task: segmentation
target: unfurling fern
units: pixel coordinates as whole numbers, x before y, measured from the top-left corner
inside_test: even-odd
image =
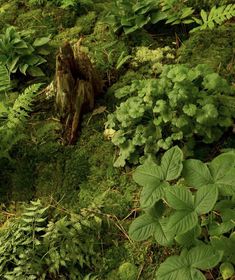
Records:
[[[217,8],[215,5],[212,9],[211,9],[209,13],[202,9],[200,14],[201,18],[201,19],[194,17],[193,18],[196,23],[200,25],[199,26],[191,30],[191,32],[194,32],[198,30],[203,30],[209,28],[209,29],[213,29],[216,25],[220,25],[222,24],[233,17],[235,17],[235,4],[231,4],[227,5],[224,5]]]
[[[23,134],[23,129],[25,122],[29,116],[29,112],[31,111],[31,107],[36,93],[40,88],[41,84],[35,84],[25,89],[25,91],[20,95],[19,95],[14,104],[13,107],[5,111],[6,118],[3,124],[0,128],[0,157],[9,157],[8,154],[13,145],[14,145],[20,140],[25,137],[24,132]]]

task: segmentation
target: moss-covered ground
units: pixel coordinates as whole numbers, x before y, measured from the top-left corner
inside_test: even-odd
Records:
[[[133,167],[129,167],[117,169],[113,165],[117,151],[111,142],[104,137],[104,126],[108,112],[112,111],[116,105],[113,95],[114,90],[129,83],[132,79],[151,76],[153,64],[153,59],[136,66],[131,69],[117,69],[118,58],[122,54],[136,56],[136,47],[151,46],[152,49],[164,46],[169,46],[174,56],[169,58],[171,63],[181,62],[193,65],[200,63],[207,63],[232,82],[235,81],[234,55],[235,41],[235,27],[223,26],[214,31],[204,31],[196,33],[182,43],[181,47],[177,49],[175,43],[175,33],[155,35],[146,31],[141,31],[129,41],[124,35],[118,36],[113,33],[102,19],[104,5],[109,5],[110,1],[96,1],[95,5],[86,10],[82,14],[50,5],[46,5],[41,7],[29,5],[27,1],[13,0],[9,1],[0,1],[0,31],[2,32],[7,24],[16,26],[20,30],[32,30],[35,37],[40,36],[51,36],[50,48],[52,53],[48,58],[47,71],[53,79],[55,63],[55,53],[64,41],[76,42],[83,35],[82,47],[89,55],[99,71],[105,84],[105,91],[96,102],[96,108],[105,107],[102,113],[96,114],[88,113],[83,118],[77,143],[72,146],[67,146],[62,143],[59,122],[47,108],[32,115],[28,126],[28,139],[15,147],[11,153],[11,160],[0,161],[0,199],[3,206],[11,210],[14,203],[28,202],[39,197],[45,203],[53,200],[59,202],[61,206],[75,212],[82,208],[91,208],[100,212],[106,222],[106,231],[101,239],[102,247],[100,262],[93,269],[94,274],[98,275],[98,279],[119,280],[154,279],[154,274],[160,262],[172,252],[151,242],[136,243],[130,240],[127,233],[130,222],[140,211],[138,202],[140,187],[132,181]],[[197,149],[197,158],[204,158],[217,153],[223,148],[234,146],[234,139],[230,133],[225,139],[213,146],[202,146]],[[185,38],[187,34],[178,34]],[[170,63],[164,59],[161,63]]]

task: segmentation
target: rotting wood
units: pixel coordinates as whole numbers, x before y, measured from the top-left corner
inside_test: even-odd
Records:
[[[93,110],[96,96],[101,93],[103,85],[102,81],[87,55],[80,50],[80,39],[73,47],[67,42],[61,47],[56,57],[56,74],[55,79],[56,101],[56,108],[62,123],[64,126],[64,131],[63,136],[66,142],[70,144],[74,144],[78,136],[78,132],[81,119],[83,113]]]

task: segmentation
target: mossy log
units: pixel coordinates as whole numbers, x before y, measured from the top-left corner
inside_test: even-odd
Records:
[[[79,124],[80,124],[82,113],[93,110],[95,98],[102,90],[102,81],[87,55],[80,50],[80,40],[73,47],[67,42],[60,48],[56,58],[56,74],[55,79],[56,101],[56,109],[59,114],[61,121],[64,126],[64,138],[66,143],[73,144],[75,143],[78,135]]]

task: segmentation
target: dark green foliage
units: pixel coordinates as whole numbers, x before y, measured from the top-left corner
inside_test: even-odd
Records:
[[[234,150],[220,155],[207,164],[195,159],[190,159],[183,162],[183,152],[176,146],[167,151],[163,156],[160,164],[149,161],[135,170],[133,177],[135,181],[143,187],[140,197],[141,208],[146,212],[133,221],[129,230],[129,234],[134,240],[141,241],[145,240],[153,236],[156,242],[164,246],[171,246],[175,241],[183,248],[181,255],[169,257],[165,262],[161,264],[156,276],[159,279],[168,279],[166,275],[171,275],[171,279],[176,279],[176,275],[184,280],[193,279],[205,279],[203,275],[197,269],[204,270],[213,268],[222,260],[235,264],[235,260],[231,253],[234,249],[234,244],[232,245],[234,234],[234,223],[233,219],[235,206],[234,198],[235,190],[234,180],[235,174],[235,155]],[[196,278],[190,278],[193,272]]]
[[[31,34],[27,34],[18,33],[14,27],[12,25],[6,29],[5,33],[0,35],[0,63],[6,66],[10,74],[20,72],[25,75],[30,75],[34,77],[43,76],[44,74],[39,66],[47,61],[41,55],[48,55],[49,53],[48,49],[45,48],[45,45],[51,40],[47,37],[37,38],[32,42],[30,36]]]
[[[53,35],[58,34],[64,28],[69,28],[74,26],[76,20],[76,16],[74,12],[66,10],[61,9],[57,7],[42,7],[44,8],[36,9],[24,10],[20,13],[16,19],[15,23],[20,30],[25,30],[25,28],[35,31],[35,36],[41,37]]]
[[[1,142],[0,149],[0,158],[4,157],[8,157],[9,152],[16,143],[20,140],[26,136],[23,132],[25,127],[25,123],[28,117],[31,110],[32,103],[35,97],[35,95],[40,88],[41,84],[35,84],[25,89],[25,91],[20,95],[18,97],[15,101],[13,107],[2,112],[0,110],[0,117],[4,117],[4,121],[0,127],[0,144]]]
[[[35,201],[24,208],[23,212],[18,218],[14,218],[6,223],[5,227],[1,229],[0,246],[1,255],[0,264],[0,271],[1,279],[59,279],[56,277],[63,277],[63,279],[84,279],[86,272],[92,271],[92,268],[99,256],[96,251],[99,246],[99,235],[101,230],[102,220],[97,216],[84,210],[80,214],[70,213],[64,213],[60,210],[53,211],[52,207],[43,207],[40,201]]]
[[[0,93],[2,92],[6,92],[11,88],[11,84],[10,77],[9,73],[6,67],[5,66],[0,64]],[[0,112],[3,110],[5,109],[1,107]],[[1,106],[3,106],[2,104]]]
[[[141,28],[150,22],[154,23],[158,21],[155,20],[155,13],[157,13],[159,7],[155,1],[151,0],[147,0],[140,2],[133,0],[129,1],[125,0],[115,0],[110,12],[107,18],[107,22],[112,25],[115,32],[120,30],[125,32],[125,34],[129,34]]]
[[[106,81],[107,79],[110,84],[113,79],[117,77],[117,69],[115,69],[118,61],[121,55],[125,56],[128,55],[129,51],[126,40],[122,37],[118,37],[110,28],[108,24],[107,24],[102,21],[97,21],[94,28],[94,32],[90,35],[85,38],[82,42],[82,46],[84,46],[93,63],[94,63],[97,69],[101,72],[102,76]]]
[[[169,65],[164,68],[159,80],[155,79],[137,80],[132,82],[131,86],[126,86],[118,90],[115,94],[118,99],[127,99],[119,105],[114,113],[109,115],[106,125],[107,129],[112,131],[112,142],[120,148],[119,156],[115,162],[115,166],[124,166],[128,161],[135,164],[142,160],[141,155],[145,159],[154,155],[161,149],[167,150],[176,142],[183,142],[190,149],[195,136],[201,141],[208,143],[212,143],[220,138],[224,131],[233,124],[234,109],[230,106],[231,100],[227,106],[221,101],[221,97],[231,95],[234,102],[234,90],[227,82],[206,65],[199,65],[195,68],[191,69],[184,65]]]
[[[212,67],[223,76],[230,78],[234,75],[235,71],[233,60],[233,57],[235,45],[235,30],[233,26],[222,26],[212,31],[208,30],[200,31],[196,33],[191,35],[189,39],[185,41],[179,50],[179,63],[187,63],[190,65],[195,67],[197,64],[204,63]]]

